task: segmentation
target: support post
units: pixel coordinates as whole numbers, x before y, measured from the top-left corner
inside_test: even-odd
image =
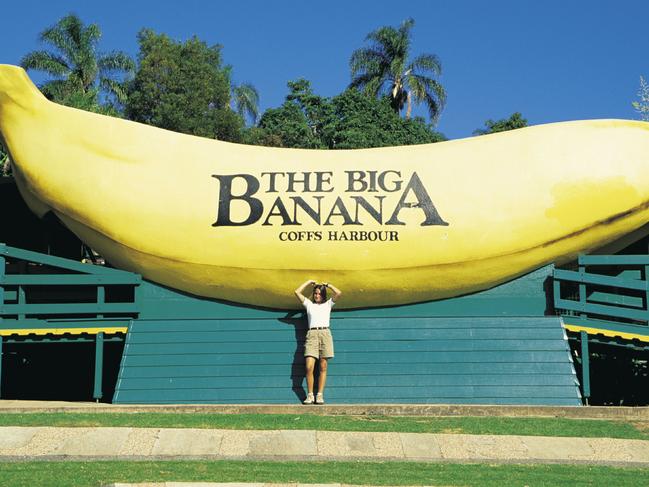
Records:
[[[94,388],[93,397],[98,403],[103,395],[102,391],[103,387],[102,381],[103,377],[103,358],[104,332],[98,332],[95,339],[95,357],[94,380]]]
[[[579,299],[581,306],[582,312],[578,315],[582,318],[586,318],[585,309],[587,300],[586,283],[580,282],[578,286],[579,292]],[[585,270],[585,266],[579,266],[579,271],[580,277],[583,277]]]
[[[4,255],[0,254],[0,320],[2,319],[2,315],[4,304],[4,277],[6,269],[6,263]],[[4,247],[4,244],[0,244],[0,247]]]
[[[590,370],[589,357],[588,334],[584,331],[580,331],[581,354],[582,382],[583,394],[586,406],[589,404],[590,392]]]
[[[98,305],[102,305],[105,304],[105,287],[103,286],[98,286],[97,289],[97,301]],[[97,314],[97,318],[102,318],[105,316],[104,315],[100,313],[101,314]]]
[[[24,286],[20,285],[18,286],[17,295],[17,302],[23,309],[26,303],[26,296]],[[20,320],[24,320],[26,316],[24,312],[18,314],[18,319]]]

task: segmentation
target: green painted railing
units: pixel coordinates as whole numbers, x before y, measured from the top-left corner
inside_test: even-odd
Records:
[[[625,338],[649,337],[649,255],[583,255],[578,258],[578,271],[555,269],[553,273],[554,293],[554,308],[572,325],[590,329],[594,332],[610,336],[615,335]]]
[[[0,244],[0,329],[16,327],[16,322],[23,323],[30,318],[37,319],[41,318],[66,320],[73,326],[84,327],[88,325],[81,321],[76,322],[74,318],[95,319],[105,319],[108,314],[111,321],[121,317],[127,320],[138,316],[139,310],[137,295],[142,280],[140,275],[101,266],[93,265],[29,251]],[[127,287],[126,299],[114,300],[107,300],[107,292],[117,286]],[[9,273],[8,261],[15,267],[19,261],[23,264]],[[74,291],[65,296],[64,292],[74,285]]]

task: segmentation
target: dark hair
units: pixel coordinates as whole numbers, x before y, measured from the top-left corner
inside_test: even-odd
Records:
[[[327,289],[325,285],[323,284],[318,284],[320,285],[315,285],[313,289],[313,296],[315,293],[316,289],[320,290],[321,299],[323,302],[327,301]]]

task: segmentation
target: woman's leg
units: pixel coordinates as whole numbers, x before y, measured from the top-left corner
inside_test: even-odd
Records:
[[[326,382],[327,374],[328,359],[321,357],[319,361],[320,370],[318,388],[318,393],[323,395],[324,391]]]
[[[314,373],[315,363],[316,359],[311,356],[305,356],[306,365],[305,369],[306,375],[307,387],[308,393],[312,394],[314,389]]]

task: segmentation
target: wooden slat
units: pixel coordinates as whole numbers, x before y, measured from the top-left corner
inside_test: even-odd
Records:
[[[46,303],[42,304],[29,303],[25,304],[5,304],[3,307],[3,314],[16,315],[24,314],[28,315],[51,314],[68,314],[72,315],[85,314],[108,313],[135,313],[139,310],[137,304],[133,303],[106,303],[102,304],[94,303]]]
[[[591,302],[604,303],[613,305],[630,307],[644,309],[645,307],[645,301],[643,297],[637,296],[632,296],[614,293],[593,292],[587,295],[587,302]]]
[[[589,284],[602,285],[616,287],[625,289],[642,290],[646,290],[647,282],[639,280],[591,273],[582,273],[568,270],[556,269],[554,272],[554,278],[557,279]]]
[[[590,303],[583,303],[566,299],[556,298],[555,301],[555,307],[558,309],[562,309],[600,315],[640,320],[649,320],[649,311],[632,309],[613,306],[601,305]]]
[[[535,330],[531,329],[524,329],[504,328],[468,330],[438,329],[380,329],[374,330],[370,333],[366,330],[352,330],[342,327],[332,330],[335,341],[366,341],[370,339],[374,341],[418,340],[473,340],[496,339],[513,339],[526,340],[543,339],[548,340],[562,338],[562,332],[560,328]],[[242,338],[242,331],[206,331],[204,332],[172,332],[150,333],[135,333],[130,336],[130,344],[136,344],[191,343],[195,342],[210,343],[240,343]],[[306,330],[293,331],[289,330],[267,330],[253,332],[247,336],[247,343],[258,342],[268,343],[273,342],[284,342],[288,340],[305,340]]]
[[[458,363],[472,363],[481,364],[486,362],[497,363],[539,362],[544,363],[567,363],[567,351],[523,352],[502,351],[492,352],[473,352],[469,354],[459,351],[439,351],[413,353],[407,358],[400,352],[386,352],[378,354],[372,352],[364,353],[355,352],[351,353],[340,352],[336,353],[335,361],[350,364],[391,363],[402,363],[407,359],[408,363],[440,363],[452,365]],[[123,357],[122,366],[146,366],[211,365],[279,365],[296,362],[302,364],[304,359],[301,353],[294,353],[245,354],[187,354],[139,355],[129,353]]]
[[[401,375],[408,374],[414,376],[428,375],[432,374],[453,376],[466,374],[475,375],[527,375],[531,374],[552,375],[566,375],[566,369],[563,363],[552,362],[546,363],[527,362],[509,363],[458,363],[450,367],[446,364],[424,363],[371,363],[348,365],[339,365],[334,359],[331,363],[332,376],[351,369],[354,374],[359,376],[374,375]],[[287,376],[295,373],[304,375],[304,361],[300,360],[296,363],[287,363],[275,365],[266,365],[262,367],[256,364],[252,365],[186,365],[164,366],[158,365],[150,366],[129,366],[123,370],[122,378],[135,378],[158,377],[170,378],[183,377],[258,377]]]
[[[0,285],[100,285],[138,285],[141,281],[141,276],[134,274],[128,274],[123,274],[17,274],[0,276]]]
[[[556,329],[556,324],[549,320],[534,318],[517,318],[513,320],[504,320],[494,323],[494,318],[415,318],[409,319],[381,318],[341,318],[334,313],[332,320],[332,329],[336,330],[340,328],[364,330],[385,329],[451,329],[508,328],[519,329],[524,328],[539,329],[543,328]],[[232,331],[266,331],[270,329],[283,329],[294,330],[297,325],[303,329],[308,328],[305,319],[296,319],[294,324],[289,324],[273,319],[235,319],[231,320],[138,320],[133,328],[131,333],[171,332]]]
[[[460,351],[464,352],[512,350],[523,351],[539,351],[566,350],[565,342],[557,340],[465,340],[438,340],[370,341],[350,341],[336,340],[335,345],[335,350],[349,353],[354,352],[419,352],[442,351]],[[284,341],[282,342],[205,342],[146,344],[137,344],[137,353],[133,348],[130,353],[157,355],[161,355],[177,353],[190,354],[226,354],[249,353],[283,353],[296,351],[296,347],[301,347],[301,341]]]
[[[132,273],[102,266],[81,263],[76,261],[59,257],[39,253],[9,246],[0,247],[0,253],[7,256],[26,261],[40,263],[51,266],[75,271],[86,274],[108,274],[125,276],[132,275]]]
[[[639,255],[621,254],[619,255],[580,255],[578,258],[579,265],[649,265],[649,255]]]
[[[387,376],[373,375],[364,376],[356,375],[341,375],[339,370],[328,383],[328,388],[343,387],[424,387],[509,386],[574,386],[574,378],[569,375],[490,375],[391,375]],[[290,388],[296,379],[302,384],[305,375],[287,376],[222,377],[147,378],[130,379],[127,385],[122,386],[121,390],[154,390],[212,388],[216,389],[263,388],[276,388],[281,389]]]

